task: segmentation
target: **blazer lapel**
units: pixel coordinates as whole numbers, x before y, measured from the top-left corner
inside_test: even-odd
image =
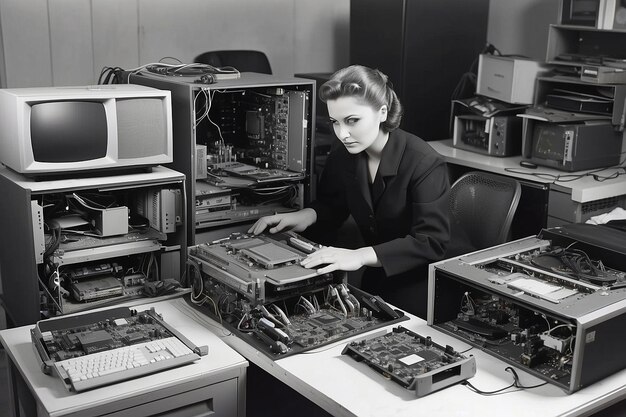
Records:
[[[373,207],[377,207],[379,201],[384,192],[386,185],[384,178],[381,175],[377,174],[374,182],[372,188],[372,193],[371,197],[373,205]]]
[[[349,188],[355,192],[355,197],[363,200],[369,208],[372,213],[373,211],[373,206],[368,184],[367,160],[364,152],[351,158],[352,165],[349,171],[349,179],[352,184],[353,185]]]
[[[389,139],[383,150],[379,167],[373,186],[373,193],[372,197],[373,201],[373,206],[377,207],[380,200],[384,195],[384,193],[389,183],[397,174],[402,157],[406,147],[406,139],[403,135],[399,135],[397,131],[392,131],[390,135]]]

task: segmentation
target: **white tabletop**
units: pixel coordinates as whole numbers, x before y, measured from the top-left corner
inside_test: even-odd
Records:
[[[179,386],[192,387],[195,380],[207,385],[207,379],[216,378],[216,382],[238,375],[249,364],[244,358],[225,344],[214,334],[196,320],[197,313],[182,298],[179,298],[132,307],[139,311],[154,307],[157,313],[161,314],[165,321],[198,346],[207,345],[209,349],[209,354],[191,364],[123,382],[117,384],[79,393],[69,393],[60,379],[41,373],[30,337],[30,329],[34,326],[24,326],[0,331],[0,339],[11,359],[16,365],[38,402],[38,407],[44,409],[46,414],[53,416],[67,415],[89,409],[106,406],[111,403],[124,401],[139,396]]]
[[[185,178],[184,174],[163,166],[154,166],[150,170],[143,172],[139,172],[105,175],[84,176],[78,177],[43,179],[39,180],[27,177],[0,165],[0,175],[4,176],[17,184],[22,188],[31,190],[34,193],[69,190],[76,188],[82,189],[89,188],[97,188],[106,189],[110,187],[126,187],[139,184],[156,184],[176,182],[178,181],[182,182]]]
[[[399,417],[502,416],[571,416],[587,414],[591,411],[603,408],[626,397],[626,369],[570,395],[554,385],[547,384],[539,388],[515,391],[507,390],[505,394],[486,396],[475,393],[464,385],[455,385],[417,399],[412,391],[407,390],[368,367],[341,353],[345,345],[351,340],[359,339],[362,335],[308,352],[273,361],[265,355],[234,335],[228,335],[221,338],[252,362],[335,416],[350,416],[375,417],[388,416]],[[466,355],[474,355],[477,365],[477,374],[469,381],[482,391],[490,391],[505,387],[513,382],[512,375],[504,369],[509,365],[473,347]],[[423,336],[431,336],[435,343],[452,346],[456,351],[462,352],[472,347],[429,326],[425,321],[411,315],[410,320],[398,324]],[[519,369],[520,383],[529,386],[545,382]],[[376,330],[366,334],[372,336],[397,326],[392,325],[384,330]],[[216,322],[206,317],[207,325],[219,327]]]
[[[501,157],[490,156],[453,147],[451,138],[446,140],[432,141],[428,142],[447,162],[464,166],[474,169],[486,171],[509,176],[528,181],[544,184],[550,184],[558,189],[571,193],[571,199],[576,202],[583,203],[626,194],[626,175],[622,175],[616,178],[602,181],[597,181],[591,176],[583,174],[598,170],[581,171],[572,173],[553,169],[548,167],[526,168],[520,166],[521,156]],[[619,171],[618,167],[603,169],[598,175],[607,176]],[[582,177],[571,181],[574,177],[582,175]]]

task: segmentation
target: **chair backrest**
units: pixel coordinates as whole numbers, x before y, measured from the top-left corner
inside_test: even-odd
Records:
[[[451,243],[446,257],[456,256],[503,243],[509,239],[510,235],[511,224],[521,196],[521,187],[518,181],[514,178],[478,171],[473,171],[465,174],[455,181],[451,188],[449,209],[451,226]]]
[[[215,51],[209,51],[201,54],[194,58],[194,62],[207,64],[217,67],[231,66],[242,72],[255,72],[259,73],[272,74],[270,63],[265,53],[260,51],[252,50],[219,50]]]

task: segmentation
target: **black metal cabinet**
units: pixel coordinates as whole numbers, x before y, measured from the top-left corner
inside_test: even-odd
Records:
[[[435,140],[451,137],[448,130],[452,93],[464,74],[469,71],[472,64],[486,44],[489,0],[439,0],[435,1],[419,0],[351,0],[350,23],[350,62],[377,68],[388,75],[405,109],[402,128],[427,140]]]

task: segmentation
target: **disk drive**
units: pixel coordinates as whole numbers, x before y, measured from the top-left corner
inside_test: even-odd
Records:
[[[151,227],[164,233],[170,233],[175,231],[176,225],[181,223],[182,205],[180,191],[173,189],[160,189],[158,190],[149,190],[143,193],[138,199],[136,207],[138,213],[148,219]]]

